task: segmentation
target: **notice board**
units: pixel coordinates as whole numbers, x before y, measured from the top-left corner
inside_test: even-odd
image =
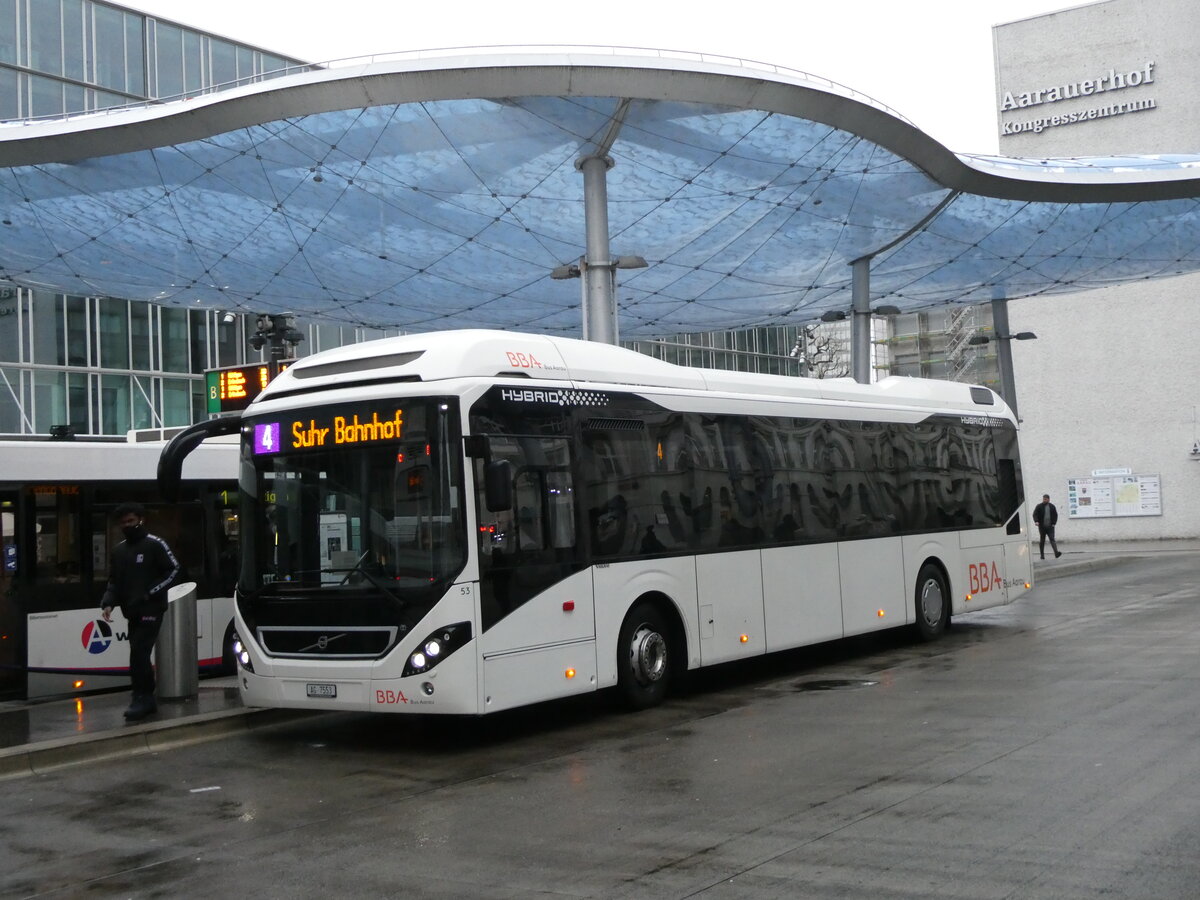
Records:
[[[1070,518],[1093,518],[1162,515],[1160,481],[1159,475],[1144,475],[1124,474],[1115,476],[1098,475],[1068,479],[1068,514]]]

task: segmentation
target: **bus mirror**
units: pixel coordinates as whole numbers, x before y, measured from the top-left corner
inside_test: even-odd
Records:
[[[465,455],[469,458],[473,458],[482,459],[486,461],[490,458],[490,452],[487,437],[483,435],[469,435],[464,437],[464,443]]]
[[[239,417],[228,417],[207,420],[197,423],[174,435],[161,451],[157,472],[158,487],[163,498],[174,503],[178,498],[184,460],[205,438],[239,433],[241,424]]]
[[[513,507],[512,467],[510,462],[506,460],[493,460],[485,465],[485,499],[488,512],[509,511]]]

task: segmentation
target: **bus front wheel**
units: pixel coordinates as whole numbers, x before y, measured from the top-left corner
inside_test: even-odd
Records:
[[[620,632],[618,646],[618,688],[626,704],[633,709],[645,709],[661,703],[668,690],[673,662],[670,633],[663,615],[652,603],[641,602],[632,609],[625,619]]]
[[[928,562],[921,569],[917,577],[915,603],[915,630],[918,637],[925,641],[931,641],[939,637],[945,632],[949,620],[950,600],[944,577],[939,567]]]

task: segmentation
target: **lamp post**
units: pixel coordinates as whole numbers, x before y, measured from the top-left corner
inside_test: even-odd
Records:
[[[636,255],[617,256],[611,260],[590,262],[584,257],[576,263],[563,264],[551,270],[550,276],[553,280],[582,279],[581,302],[583,313],[583,339],[612,344],[617,344],[619,340],[616,309],[616,270],[645,268],[649,265],[643,257]]]
[[[293,351],[296,345],[305,339],[303,335],[295,326],[292,314],[264,314],[257,317],[255,333],[249,338],[249,342],[255,350],[261,350],[264,346],[269,345],[269,375],[271,379],[278,375],[280,361],[287,358],[289,349]]]
[[[968,339],[968,344],[975,346],[987,345],[993,341],[998,343],[997,358],[1001,382],[1001,394],[1019,420],[1015,388],[1015,379],[1011,354],[1011,340],[1023,341],[1036,339],[1036,334],[1029,331],[1012,334],[1006,333],[1008,325],[1006,316],[1001,323],[993,316],[993,323],[998,332],[992,336],[982,335],[974,335]]]

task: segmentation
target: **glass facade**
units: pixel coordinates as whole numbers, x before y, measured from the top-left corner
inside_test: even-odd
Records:
[[[305,63],[184,27],[116,5],[88,0],[0,0],[0,120],[75,114],[154,99],[165,99],[204,91],[239,80],[267,78]]]
[[[676,335],[662,340],[639,340],[622,342],[624,347],[679,365],[785,375],[804,375],[799,352],[793,353],[798,344],[801,327],[772,327]]]
[[[0,289],[0,434],[47,434],[53,425],[69,425],[76,434],[120,435],[131,429],[185,426],[208,416],[203,373],[208,369],[264,360],[264,352],[251,350],[247,341],[255,328],[255,317],[224,313],[218,310],[169,308],[110,298],[85,298],[5,286]],[[296,357],[346,344],[399,334],[361,328],[297,323],[304,338],[295,348]]]
[[[626,347],[679,365],[801,377],[832,378],[851,376],[851,328],[847,320],[830,323],[795,326],[762,326],[738,330],[726,330],[679,335],[663,340],[639,340],[622,342]],[[880,369],[886,329],[885,320],[877,318],[872,321],[872,369]]]
[[[67,425],[77,434],[120,435],[130,429],[187,425],[207,416],[203,374],[206,369],[241,364],[263,358],[246,344],[255,318],[209,310],[172,308],[118,298],[70,296],[0,284],[0,434],[47,434],[52,426]],[[73,114],[207,90],[238,80],[268,78],[305,63],[96,0],[0,0],[0,120]],[[306,339],[297,348],[297,355],[385,334],[347,327],[300,325]]]
[[[995,344],[972,344],[971,339],[978,336],[987,337],[993,333],[991,308],[987,305],[949,307],[891,317],[888,337],[878,343],[885,352],[880,374],[887,374],[940,379],[983,385],[999,391],[1000,383]]]

